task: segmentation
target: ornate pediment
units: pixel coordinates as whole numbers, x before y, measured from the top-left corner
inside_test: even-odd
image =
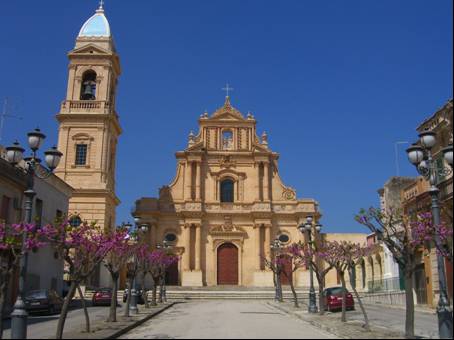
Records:
[[[70,52],[70,54],[75,55],[85,54],[96,55],[111,55],[112,53],[94,44],[87,44],[82,47],[75,49]]]
[[[224,219],[224,224],[211,227],[209,231],[209,235],[224,236],[244,235],[247,233],[246,232],[243,228],[236,226],[233,224],[230,216],[225,216]]]
[[[231,155],[223,155],[219,163],[221,168],[227,168],[227,169],[232,167],[236,167],[236,161],[232,159]]]
[[[243,116],[240,111],[239,111],[232,106],[230,102],[230,97],[227,96],[224,105],[220,108],[214,112],[214,113],[210,119],[229,120],[245,120]]]

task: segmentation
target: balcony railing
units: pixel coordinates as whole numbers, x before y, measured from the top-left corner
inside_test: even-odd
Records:
[[[86,100],[68,100],[62,102],[61,107],[61,113],[84,113],[88,112],[101,113],[105,113],[107,114],[111,112],[110,102],[106,101]]]

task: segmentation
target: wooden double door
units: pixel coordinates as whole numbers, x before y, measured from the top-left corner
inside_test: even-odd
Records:
[[[239,285],[239,267],[238,248],[234,244],[230,243],[225,243],[220,246],[217,251],[217,285]]]

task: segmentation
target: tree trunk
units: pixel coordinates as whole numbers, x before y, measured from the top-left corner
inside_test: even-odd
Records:
[[[342,311],[341,320],[342,322],[346,322],[347,321],[346,316],[346,296],[347,298],[346,290],[345,275],[343,271],[340,271],[339,274],[341,280],[342,288]]]
[[[414,310],[413,287],[413,274],[411,270],[406,270],[404,276],[405,274],[405,284],[406,306],[405,332],[405,337],[410,339],[415,338],[414,331]]]
[[[278,300],[279,302],[283,302],[283,294],[281,281],[281,277],[282,273],[280,272],[278,272],[276,280],[277,280],[277,286],[278,296]]]
[[[88,312],[85,300],[85,298],[81,289],[80,285],[77,286],[77,287],[81,301],[81,302],[84,312],[86,324],[86,332],[89,333],[90,333],[90,321]]]
[[[65,298],[60,315],[57,327],[56,335],[56,339],[62,339],[64,327],[67,316],[70,303],[72,300],[76,292],[77,287],[79,283],[75,281],[72,281],[71,284],[70,288],[66,297]]]
[[[153,278],[153,284],[152,293],[152,297],[151,306],[157,306],[157,279]]]
[[[354,293],[359,305],[363,315],[365,324],[364,324],[363,328],[368,331],[370,331],[370,329],[369,320],[365,309],[361,299],[356,289],[356,287],[352,286],[353,290]]]
[[[117,305],[118,293],[117,295],[118,289],[118,282],[119,272],[111,272],[112,286],[112,294],[110,307],[109,311],[109,315],[107,321],[108,322],[117,322]]]
[[[293,295],[294,301],[294,306],[295,308],[299,308],[298,299],[296,291],[294,287],[293,281],[291,277],[288,277],[288,275],[284,270],[284,274],[287,278],[289,282],[291,290]]]
[[[159,303],[163,303],[163,291],[164,293],[163,284],[163,279],[161,276],[159,280],[160,282],[159,297]]]
[[[319,282],[319,315],[324,315],[325,311],[325,307],[324,294],[323,295],[324,288],[323,284]]]
[[[142,297],[144,301],[144,304],[145,308],[149,308],[148,294],[145,288],[145,286],[146,272],[144,272],[142,276],[141,286],[142,290]]]
[[[133,281],[135,279],[131,278],[130,277],[128,284],[128,292],[126,304],[124,311],[124,317],[129,317],[130,315],[130,307],[132,291]]]

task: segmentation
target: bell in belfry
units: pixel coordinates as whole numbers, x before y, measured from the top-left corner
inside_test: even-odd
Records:
[[[91,83],[92,82],[85,82],[84,84],[84,88],[82,96],[83,101],[84,100],[94,100],[95,98],[93,86]]]

